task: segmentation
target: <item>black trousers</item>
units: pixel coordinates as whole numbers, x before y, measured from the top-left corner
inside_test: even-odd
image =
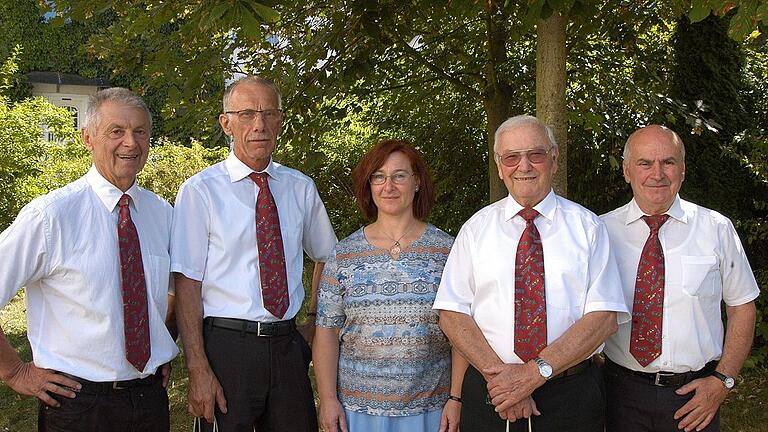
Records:
[[[591,364],[586,370],[578,374],[549,381],[535,391],[532,396],[541,415],[532,417],[532,428],[534,432],[603,432],[605,421],[605,394],[601,370]],[[461,432],[504,432],[506,428],[506,421],[501,419],[494,410],[494,406],[487,401],[487,383],[479,371],[470,366],[465,374],[462,391],[463,400],[460,424]],[[520,419],[510,424],[510,431],[528,432],[528,419]]]
[[[160,372],[147,380],[149,384],[123,389],[93,389],[86,385],[79,391],[74,399],[52,395],[60,404],[59,408],[50,407],[39,401],[38,432],[166,432],[170,431],[168,395],[163,385]]]
[[[222,386],[227,403],[227,415],[216,410],[217,429],[222,432],[317,432],[318,427],[313,395],[308,375],[308,368],[311,358],[309,346],[299,332],[295,330],[288,335],[268,337],[205,325],[204,332],[205,349],[212,369]],[[203,421],[203,431],[212,431],[214,426]]]
[[[622,371],[616,367],[607,363],[604,372],[608,397],[607,412],[607,432],[679,432],[678,425],[680,420],[674,420],[674,413],[693,397],[693,392],[682,396],[675,393],[678,387],[662,387],[653,385],[649,380]],[[719,411],[710,424],[702,431],[706,432],[715,432],[720,430],[720,415]]]

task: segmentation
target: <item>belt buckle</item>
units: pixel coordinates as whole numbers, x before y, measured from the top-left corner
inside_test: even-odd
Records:
[[[112,389],[115,390],[122,390],[127,388],[128,387],[124,387],[117,385],[120,383],[117,381],[113,381],[112,384]]]
[[[258,323],[257,321],[257,336],[261,337],[266,335],[264,335],[262,333],[262,328],[261,324],[263,324],[259,321]]]
[[[658,372],[655,374],[654,385],[659,386],[665,386],[669,385],[661,382],[661,379],[671,377],[675,375],[675,373],[665,372]]]

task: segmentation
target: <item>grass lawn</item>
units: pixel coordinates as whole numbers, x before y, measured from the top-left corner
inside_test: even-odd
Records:
[[[738,385],[729,397],[722,409],[722,432],[768,432],[768,369],[753,369],[744,371]],[[36,432],[37,402],[33,398],[19,396],[0,382],[0,432]],[[189,431],[191,427],[191,418],[187,415],[185,402],[187,379],[184,369],[183,355],[174,361],[172,378],[169,390],[169,396],[171,403],[171,431],[176,432]],[[20,353],[23,359],[28,360],[32,357],[25,333],[25,305],[21,296],[17,296],[10,304],[0,311],[0,324],[11,343]]]

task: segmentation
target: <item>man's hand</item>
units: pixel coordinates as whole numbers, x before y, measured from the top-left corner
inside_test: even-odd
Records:
[[[679,428],[689,432],[695,430],[699,431],[705,428],[712,420],[715,416],[720,406],[727,396],[728,392],[721,380],[713,376],[709,376],[692,381],[676,390],[677,395],[684,395],[694,391],[695,393],[692,399],[690,400],[674,414],[674,419],[678,420],[682,419],[678,425]]]
[[[306,341],[311,348],[313,341],[316,327],[315,326],[314,320],[308,320],[308,322],[297,327],[297,329],[302,336]]]
[[[543,385],[546,381],[540,374],[535,363],[531,361],[524,364],[505,364],[491,367],[483,370],[482,372],[488,382],[487,387],[491,398],[497,412],[501,413],[506,411],[530,396],[534,390]]]
[[[5,380],[6,384],[18,393],[36,397],[49,406],[57,407],[60,405],[48,392],[69,398],[75,398],[77,394],[73,390],[80,390],[81,384],[73,380],[48,369],[43,369],[36,367],[32,362],[21,362]]]
[[[325,432],[348,432],[344,411],[337,398],[330,398],[325,400],[320,400],[320,410],[319,417],[321,430]]]
[[[530,396],[511,406],[508,410],[499,412],[499,416],[503,419],[512,422],[524,418],[529,418],[532,414],[537,416],[541,414],[538,410],[535,402]]]
[[[169,362],[161,366],[162,382],[163,387],[167,389],[171,374],[172,369],[171,362]]]
[[[222,387],[209,367],[201,370],[196,370],[190,369],[189,374],[188,397],[188,412],[195,417],[204,417],[208,423],[213,423],[215,419],[214,415],[215,411],[215,406],[217,406],[221,412],[226,414],[227,410],[226,403]]]

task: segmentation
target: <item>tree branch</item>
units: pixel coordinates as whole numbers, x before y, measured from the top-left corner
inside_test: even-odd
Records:
[[[469,85],[466,84],[458,78],[451,75],[439,67],[428,60],[418,51],[411,46],[398,35],[389,32],[390,35],[403,49],[407,53],[418,63],[426,67],[438,76],[453,84],[459,88],[469,93],[473,96],[478,98],[482,97],[481,93]]]

